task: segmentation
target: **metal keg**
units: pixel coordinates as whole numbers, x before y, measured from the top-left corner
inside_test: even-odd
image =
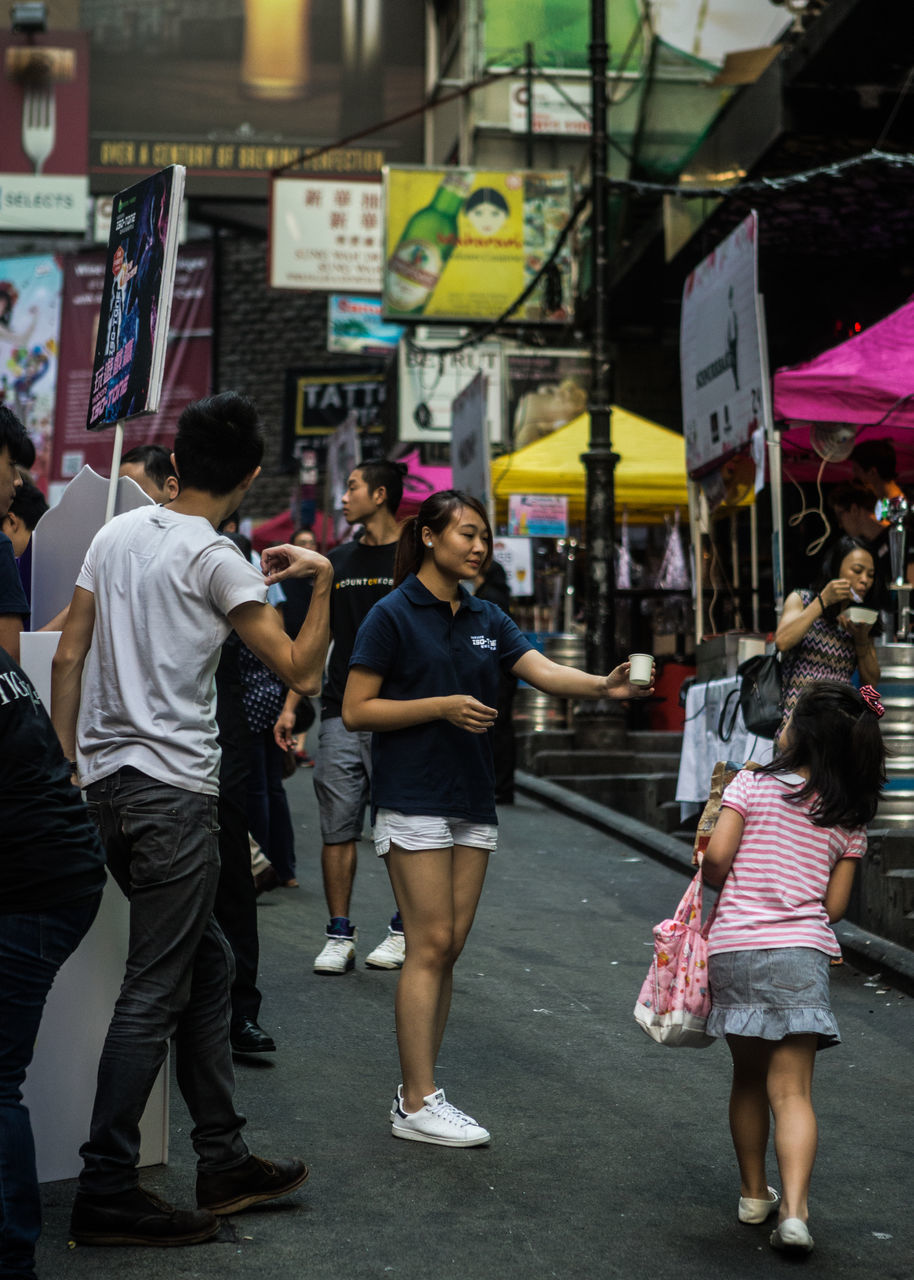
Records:
[[[532,730],[543,730],[549,728],[566,728],[570,723],[572,704],[569,700],[553,697],[520,681],[514,700],[514,718]],[[583,668],[585,659],[585,643],[583,637],[573,633],[554,633],[543,636],[542,648],[546,657],[559,664]]]
[[[885,710],[880,725],[887,754],[886,766],[887,782],[875,821],[876,825],[898,828],[914,826],[914,644],[876,644],[876,654],[881,671],[878,687]]]

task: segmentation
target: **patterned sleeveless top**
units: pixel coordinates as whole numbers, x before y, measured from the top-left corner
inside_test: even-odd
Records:
[[[856,651],[853,640],[840,623],[821,617],[816,618],[809,630],[799,643],[782,655],[782,686],[783,714],[776,741],[793,710],[805,684],[811,681],[825,679],[850,683],[857,665]],[[816,596],[808,587],[797,591],[805,609]]]

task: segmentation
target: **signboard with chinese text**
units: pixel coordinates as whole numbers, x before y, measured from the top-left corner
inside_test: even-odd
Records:
[[[274,288],[344,292],[380,292],[382,275],[381,187],[379,183],[315,178],[289,177],[276,179],[272,184],[270,231],[270,285]]]
[[[535,80],[533,87],[533,103],[532,122],[534,134],[588,138],[591,133],[591,89],[589,83],[577,81],[563,81],[560,89],[546,80]],[[509,127],[512,132],[526,133],[528,122],[527,102],[528,92],[526,83],[518,82],[511,87],[509,109]]]

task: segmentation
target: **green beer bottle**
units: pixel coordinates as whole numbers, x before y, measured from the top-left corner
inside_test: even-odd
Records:
[[[385,312],[407,315],[423,312],[457,243],[458,235],[458,214],[471,189],[474,173],[463,170],[447,175],[439,186],[430,204],[411,216],[387,265],[385,295]]]

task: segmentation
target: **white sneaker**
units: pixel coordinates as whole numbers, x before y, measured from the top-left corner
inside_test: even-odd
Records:
[[[425,1106],[418,1112],[408,1113],[403,1109],[401,1088],[398,1088],[394,1109],[391,1114],[393,1136],[411,1140],[453,1147],[472,1147],[490,1142],[490,1134],[472,1118],[447,1102],[443,1089],[425,1097]]]
[[[356,953],[354,944],[358,934],[354,930],[351,936],[341,936],[327,935],[327,940],[322,950],[316,958],[313,967],[314,972],[325,974],[341,974],[354,970]]]
[[[758,1224],[764,1222],[779,1205],[781,1197],[777,1191],[769,1185],[768,1189],[768,1198],[759,1200],[740,1196],[738,1210],[738,1218],[741,1223]]]
[[[395,931],[388,926],[388,936],[367,955],[365,962],[367,967],[382,969],[400,969],[404,963],[406,946],[404,933]]]

